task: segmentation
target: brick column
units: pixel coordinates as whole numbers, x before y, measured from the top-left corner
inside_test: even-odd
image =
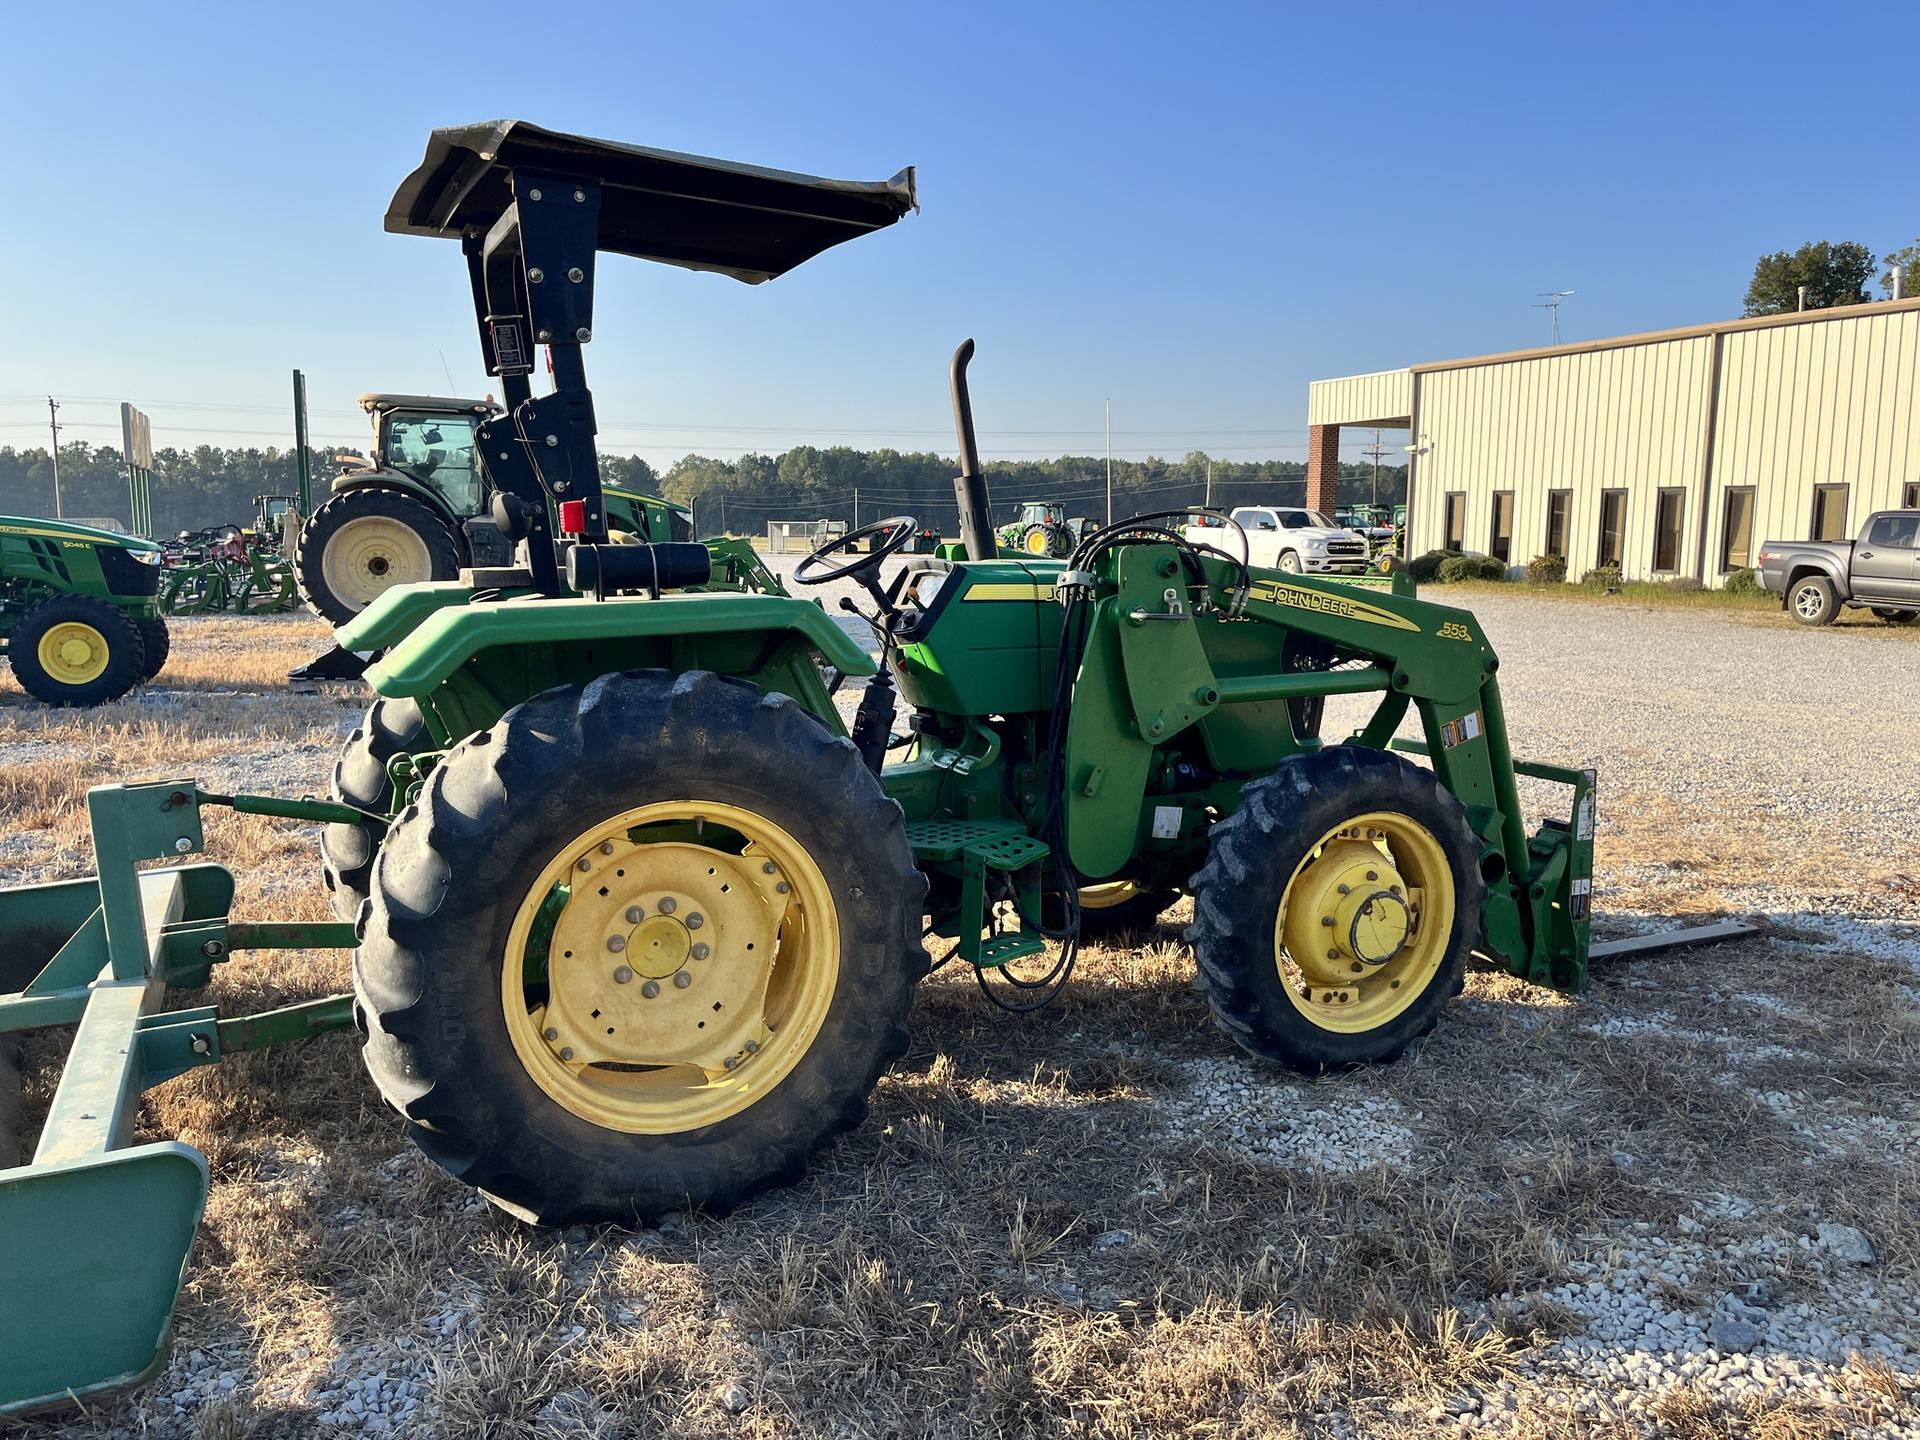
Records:
[[[1337,507],[1339,484],[1339,453],[1340,425],[1310,425],[1305,503],[1307,508],[1319,510],[1331,515]]]

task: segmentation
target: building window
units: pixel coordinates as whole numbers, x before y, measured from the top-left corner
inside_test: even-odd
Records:
[[[1828,484],[1815,486],[1811,533],[1813,541],[1836,541],[1846,539],[1846,514],[1848,487],[1844,484]]]
[[[1755,499],[1755,490],[1751,487],[1732,488],[1726,491],[1720,568],[1723,573],[1752,566],[1752,533]]]
[[[1902,508],[1913,509],[1920,509],[1920,482],[1910,482],[1905,485],[1903,493]]]
[[[1568,539],[1572,492],[1568,490],[1551,490],[1548,495],[1546,541],[1546,554],[1564,559],[1568,556]]]
[[[1627,493],[1624,489],[1609,489],[1602,492],[1596,563],[1601,566],[1619,567],[1623,564]]]
[[[1464,549],[1466,496],[1463,492],[1448,492],[1444,499],[1444,526],[1443,549],[1458,551]]]
[[[1683,527],[1682,514],[1685,490],[1677,488],[1663,488],[1657,493],[1654,542],[1653,567],[1654,572],[1674,573],[1678,571]]]
[[[1510,490],[1493,492],[1492,517],[1489,554],[1504,564],[1510,563],[1512,543],[1514,492]]]

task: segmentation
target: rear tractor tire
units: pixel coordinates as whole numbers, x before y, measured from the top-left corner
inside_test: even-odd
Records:
[[[377,698],[347,740],[333,770],[332,799],[383,817],[393,812],[394,787],[387,766],[397,755],[431,747],[423,713],[413,698]],[[334,823],[324,827],[321,842],[324,879],[335,915],[343,921],[354,922],[369,892],[373,863],[384,831],[378,825]]]
[[[1208,860],[1194,880],[1195,920],[1187,932],[1215,1019],[1237,1043],[1254,1055],[1308,1073],[1394,1059],[1414,1040],[1431,1031],[1448,999],[1462,989],[1467,956],[1478,939],[1485,888],[1478,865],[1480,849],[1458,801],[1428,772],[1391,753],[1358,746],[1340,746],[1295,757],[1244,790],[1240,805],[1211,831]]]
[[[1822,576],[1814,575],[1804,577],[1789,588],[1787,602],[1789,611],[1799,623],[1812,627],[1831,625],[1837,617],[1840,607],[1836,590],[1832,582]]]
[[[26,692],[49,705],[82,707],[105,703],[123,697],[146,677],[145,649],[138,624],[124,611],[101,598],[77,594],[57,594],[29,607],[8,638],[9,660],[16,677]]]
[[[163,615],[133,621],[142,639],[144,658],[140,683],[152,680],[162,671],[170,655],[170,634]]]
[[[913,866],[901,812],[854,750],[789,698],[706,673],[636,672],[545,692],[447,753],[380,846],[355,966],[355,995],[367,1022],[366,1065],[426,1156],[512,1214],[536,1223],[645,1222],[682,1207],[723,1214],[763,1188],[796,1181],[817,1149],[864,1118],[872,1085],[907,1045],[907,1014],[927,961],[919,939],[926,880]]]
[[[400,491],[365,487],[337,494],[318,507],[302,528],[296,544],[293,561],[294,578],[301,597],[314,613],[336,627],[346,623],[395,585],[457,578],[460,562],[456,542],[445,521],[427,504]]]

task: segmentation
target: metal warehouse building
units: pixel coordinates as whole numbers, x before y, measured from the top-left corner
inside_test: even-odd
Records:
[[[1700,326],[1313,382],[1310,388],[1309,504],[1332,511],[1341,427],[1403,428],[1410,438],[1408,555],[1447,547],[1494,555],[1515,567],[1547,552],[1564,556],[1573,578],[1605,562],[1618,562],[1627,578],[1694,577],[1713,585],[1751,560],[1764,539],[1847,538],[1873,509],[1920,505],[1920,298]]]

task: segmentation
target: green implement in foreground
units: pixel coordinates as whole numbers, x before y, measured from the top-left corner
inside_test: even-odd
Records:
[[[381,594],[341,633],[345,645],[385,651],[367,675],[378,696],[338,759],[332,801],[210,795],[185,782],[92,790],[96,877],[0,893],[0,957],[25,957],[0,994],[0,1032],[72,1025],[75,1037],[32,1164],[0,1173],[0,1230],[33,1239],[0,1251],[1,1414],[126,1384],[157,1364],[207,1185],[204,1161],[187,1146],[127,1144],[142,1090],[233,1051],[354,1025],[369,1078],[426,1157],[504,1212],[536,1224],[645,1223],[685,1207],[717,1216],[803,1174],[816,1151],[863,1120],[873,1086],[902,1052],[930,938],[1003,1010],[1021,1014],[1065,996],[1083,942],[1145,929],[1185,896],[1199,987],[1223,1037],[1260,1061],[1315,1075],[1398,1058],[1437,1025],[1475,955],[1529,982],[1573,993],[1587,981],[1595,814],[1593,772],[1514,761],[1489,640],[1470,613],[1421,600],[1401,578],[1371,589],[1253,567],[1230,518],[1203,544],[1150,514],[1082,534],[1059,559],[1000,553],[974,435],[964,343],[951,364],[962,546],[883,571],[921,532],[906,515],[837,537],[800,562],[795,586],[851,581],[867,598],[842,602],[874,633],[878,662],[815,603],[754,587],[758,561],[723,544],[626,543],[601,486],[584,367],[596,253],[608,250],[765,281],[831,245],[893,224],[913,206],[912,172],[873,185],[828,181],[500,123],[437,132],[388,213],[389,229],[460,240],[504,411],[474,429],[517,535],[516,564]],[[231,877],[217,866],[137,867],[201,849],[205,805],[319,823],[336,924],[230,923]],[[352,947],[354,991],[261,1016],[162,1007],[166,986],[196,986],[234,949]],[[1529,828],[1517,789],[1522,774],[1564,786],[1564,805]],[[552,392],[533,395],[527,336],[550,337]],[[834,698],[859,688],[850,727]]]

